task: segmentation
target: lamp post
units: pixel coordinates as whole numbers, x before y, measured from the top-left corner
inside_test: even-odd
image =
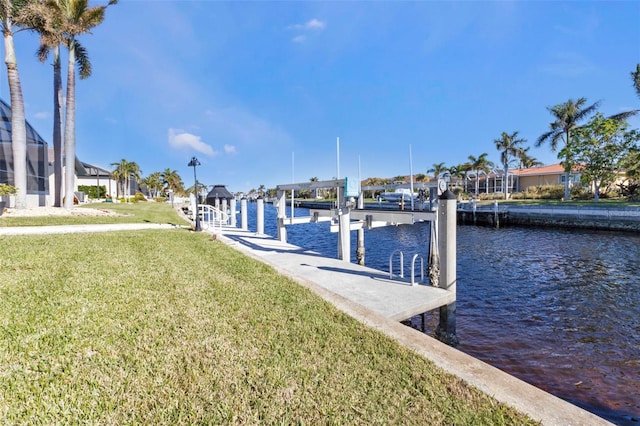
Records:
[[[188,165],[189,167],[193,167],[194,171],[194,184],[195,206],[195,231],[200,232],[201,230],[198,201],[197,179],[196,174],[196,167],[200,165],[200,163],[194,155]]]

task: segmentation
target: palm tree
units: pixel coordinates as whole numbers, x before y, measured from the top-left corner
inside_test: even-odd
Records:
[[[519,164],[518,168],[521,169],[525,168],[529,168],[542,165],[543,163],[538,160],[534,157],[528,155],[528,150],[529,152],[530,147],[521,150],[520,154],[518,158]]]
[[[149,194],[152,198],[156,198],[159,192],[163,186],[162,176],[160,172],[154,172],[142,180],[143,184],[148,188]]]
[[[433,173],[435,179],[439,179],[437,178],[448,170],[444,162],[440,162],[442,163],[434,163],[431,168],[426,172],[429,173]]]
[[[88,0],[60,0],[48,2],[54,21],[60,23],[61,30],[64,35],[63,41],[69,52],[67,76],[66,112],[64,143],[65,159],[65,195],[64,208],[73,208],[73,195],[75,171],[75,63],[80,60],[80,75],[81,79],[88,77],[91,73],[91,65],[86,51],[77,40],[77,36],[88,33],[93,28],[101,23],[104,19],[104,12],[107,6],[89,7]],[[115,4],[117,0],[111,0],[108,5]]]
[[[184,185],[182,180],[180,176],[176,170],[171,170],[170,168],[166,168],[161,174],[163,180],[163,184],[167,185],[167,189],[171,190],[174,194],[179,194],[184,192]]]
[[[65,40],[65,29],[61,17],[59,0],[48,0],[50,1],[31,3],[30,8],[35,12],[31,15],[34,16],[33,28],[40,33],[40,45],[37,55],[41,62],[45,62],[52,50],[53,52],[53,109],[54,113],[53,122],[53,134],[54,156],[53,160],[54,168],[54,186],[53,191],[54,197],[53,206],[60,207],[62,203],[62,184],[63,180],[62,171],[63,156],[62,133],[63,102],[60,53],[60,46]],[[90,73],[90,67],[84,66],[90,62],[84,58],[76,57],[76,63],[79,67],[81,78],[87,78]]]
[[[632,78],[632,84],[638,96],[640,97],[640,64],[637,63],[636,70],[631,72],[630,74]],[[633,110],[624,112],[608,117],[617,120],[625,120],[640,113],[640,109]]]
[[[508,173],[509,165],[512,157],[520,158],[524,150],[520,145],[527,143],[526,139],[518,138],[518,130],[509,135],[505,132],[502,132],[499,139],[494,140],[496,147],[501,154],[501,162],[503,166],[503,192],[506,200],[509,196]]]
[[[130,162],[123,158],[120,162],[110,164],[115,167],[112,173],[113,178],[117,180],[119,184],[123,186],[123,196],[127,202],[130,196],[131,180],[133,178],[135,182],[139,182],[140,178],[141,170],[136,162]]]
[[[470,170],[475,173],[475,193],[477,197],[479,194],[479,173],[484,172],[486,177],[493,166],[493,163],[487,159],[488,153],[483,153],[476,158],[475,156],[471,155],[468,156],[469,162],[468,166]],[[488,180],[487,183],[488,186]]]
[[[20,25],[20,15],[27,3],[19,0],[2,0],[0,6],[1,28],[4,36],[5,56],[11,103],[11,140],[12,144],[14,185],[17,190],[15,208],[24,210],[27,206],[27,155],[26,128],[24,104],[13,39],[14,27]]]
[[[550,142],[551,150],[555,152],[560,141],[564,142],[564,149],[565,157],[563,161],[563,165],[565,170],[565,190],[564,199],[570,200],[570,188],[569,183],[570,174],[573,164],[570,144],[572,131],[578,127],[578,123],[586,118],[591,114],[596,111],[599,105],[599,101],[585,108],[587,102],[586,98],[580,98],[575,101],[571,99],[564,103],[560,104],[548,109],[556,120],[549,124],[551,130],[545,133],[539,137],[536,143],[538,147],[548,141]]]

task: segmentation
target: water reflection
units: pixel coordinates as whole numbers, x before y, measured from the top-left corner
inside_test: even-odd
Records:
[[[577,230],[510,228],[496,229],[460,225],[458,229],[458,300],[457,304],[459,349],[530,383],[619,424],[640,424],[640,256],[640,236],[636,234]],[[373,229],[365,232],[366,264],[386,272],[390,253],[396,249],[404,250],[406,259],[417,253],[427,257],[429,224],[417,224]],[[327,223],[288,227],[288,241],[332,257],[337,257],[337,234],[331,234]],[[265,205],[265,232],[275,236],[275,207]],[[352,258],[355,262],[356,232],[352,232]],[[431,315],[429,331],[434,329],[437,318]],[[307,209],[297,209],[296,215],[308,215]],[[254,229],[250,218],[250,229]]]

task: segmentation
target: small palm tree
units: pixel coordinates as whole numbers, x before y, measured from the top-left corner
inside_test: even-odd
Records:
[[[479,173],[484,172],[486,177],[490,170],[494,165],[492,162],[487,159],[488,153],[483,153],[477,157],[470,155],[468,157],[469,161],[468,165],[469,167],[469,171],[475,173],[475,193],[477,197],[479,194]]]
[[[433,173],[435,179],[439,179],[437,178],[448,170],[444,162],[440,162],[442,163],[434,163],[431,168],[426,172],[429,173]]]
[[[163,181],[163,185],[166,185],[167,189],[171,190],[174,194],[180,194],[184,193],[184,185],[182,180],[180,176],[176,170],[172,170],[167,167],[161,174]]]
[[[557,150],[559,142],[564,142],[564,149],[565,157],[563,163],[565,171],[565,190],[564,199],[570,200],[570,188],[569,184],[570,173],[573,165],[570,144],[572,132],[577,128],[579,123],[597,110],[600,102],[596,102],[589,106],[585,106],[587,102],[586,98],[580,98],[577,100],[570,99],[566,102],[547,109],[556,119],[548,125],[552,129],[539,137],[536,143],[538,147],[549,141],[553,153]]]
[[[522,149],[518,158],[518,168],[521,169],[534,167],[544,165],[538,159],[528,154],[530,147]]]
[[[511,134],[508,134],[502,131],[500,139],[493,140],[496,146],[501,155],[501,163],[503,167],[503,191],[505,200],[509,198],[508,171],[510,162],[513,157],[520,158],[524,149],[520,146],[527,142],[526,139],[518,138],[518,131],[516,131]]]
[[[128,203],[131,194],[131,185],[132,179],[136,182],[140,181],[141,170],[136,162],[130,162],[123,158],[119,163],[111,163],[111,165],[116,167],[112,173],[113,178],[117,180],[123,187],[123,196]]]
[[[156,198],[159,192],[163,186],[162,176],[160,172],[154,172],[142,180],[142,181],[147,188],[151,197]]]

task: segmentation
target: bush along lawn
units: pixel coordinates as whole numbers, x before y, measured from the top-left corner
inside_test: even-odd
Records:
[[[432,363],[344,314],[305,288],[204,234],[177,229],[169,231],[153,231],[5,237],[0,245],[0,417],[8,424],[167,424],[430,424],[533,424],[530,420],[438,369]]]

